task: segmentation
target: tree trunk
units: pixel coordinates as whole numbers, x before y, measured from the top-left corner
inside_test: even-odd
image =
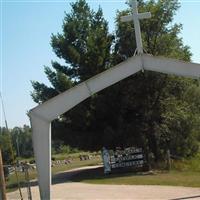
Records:
[[[6,196],[6,187],[4,174],[3,165],[3,158],[2,160],[1,148],[0,151],[0,200],[6,200],[7,199]]]

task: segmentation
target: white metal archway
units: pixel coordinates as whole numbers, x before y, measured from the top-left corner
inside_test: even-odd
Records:
[[[172,74],[195,78],[200,78],[200,64],[189,63],[173,59],[161,57],[155,57],[147,54],[143,54],[143,48],[139,20],[151,17],[151,13],[138,13],[137,4],[137,0],[130,0],[130,3],[133,9],[133,14],[128,16],[124,16],[120,19],[125,22],[133,20],[135,29],[135,35],[137,47],[136,51],[138,54],[119,64],[85,81],[55,97],[36,107],[29,112],[31,122],[34,152],[35,155],[38,173],[38,177],[40,192],[40,196],[42,200],[50,200],[51,172],[51,121],[55,119],[60,115],[66,112],[93,94],[98,92],[138,72],[142,70],[147,70],[170,74]]]
[[[143,55],[134,56],[112,68],[109,69],[91,78],[64,92],[40,105],[31,110],[29,113],[32,129],[34,151],[37,167],[38,173],[38,177],[40,192],[41,199],[50,199],[51,173],[51,121],[55,119],[60,115],[68,111],[75,106],[93,94],[98,92],[142,70],[147,70],[189,77],[196,78],[200,78],[200,64],[189,63],[173,59],[166,58],[162,57],[156,57],[145,54],[141,54]]]

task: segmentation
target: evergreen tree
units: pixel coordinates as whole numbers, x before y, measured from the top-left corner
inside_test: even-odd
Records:
[[[198,82],[192,80],[159,73],[145,71],[144,73],[140,72],[94,95],[62,116],[53,123],[53,136],[63,140],[68,144],[85,149],[100,149],[103,145],[109,148],[119,146],[125,147],[134,145],[143,147],[149,151],[153,152],[157,160],[161,158],[165,150],[169,149],[175,154],[182,156],[191,156],[198,150],[197,145],[196,138],[198,138],[200,117],[200,110],[195,108],[200,106],[199,102],[195,97],[192,101],[188,96],[192,96],[199,95],[199,87]],[[83,0],[71,4],[72,8],[71,13],[65,15],[62,34],[52,35],[51,42],[53,50],[59,58],[64,59],[66,65],[61,65],[56,62],[52,62],[53,70],[45,66],[45,73],[53,87],[48,87],[42,83],[32,82],[34,90],[32,96],[35,102],[41,103],[73,86],[78,83],[87,79],[98,73],[123,61],[134,55],[136,47],[133,22],[123,23],[119,20],[122,15],[130,14],[131,8],[117,13],[116,24],[116,31],[114,37],[108,31],[108,25],[103,16],[101,8],[96,12],[90,9],[87,3]],[[147,2],[139,0],[139,12],[151,11],[152,15],[151,19],[141,21],[141,26],[143,42],[145,51],[155,56],[162,56],[190,61],[191,53],[188,46],[184,45],[182,40],[179,36],[182,26],[179,24],[173,24],[173,18],[179,6],[178,0],[158,1],[151,0]]]
[[[101,72],[110,67],[110,55],[112,42],[114,38],[108,31],[108,22],[104,19],[102,10],[100,7],[96,12],[89,7],[85,0],[80,0],[71,4],[72,9],[70,13],[66,13],[63,23],[63,32],[56,35],[52,35],[51,44],[53,50],[58,57],[64,59],[66,65],[61,65],[57,62],[52,62],[53,70],[48,67],[45,67],[45,72],[52,86],[53,87],[48,87],[42,83],[33,80],[32,84],[34,89],[32,93],[33,100],[38,103],[41,103],[66,90],[78,83],[87,79]],[[73,146],[74,145],[88,144],[87,138],[89,133],[87,129],[89,124],[90,108],[90,99],[74,108],[69,112],[61,117],[60,119],[53,122],[53,137],[59,137]]]
[[[112,108],[116,108],[114,112],[118,113],[118,117],[114,118],[113,126],[109,127],[109,132],[113,132],[118,133],[113,142],[128,146],[135,144],[147,148],[154,153],[156,159],[160,158],[163,151],[170,148],[174,154],[178,154],[182,156],[187,156],[191,155],[197,151],[198,147],[192,135],[193,119],[193,114],[189,108],[190,102],[185,102],[184,97],[188,89],[193,85],[194,90],[198,90],[196,82],[189,79],[166,75],[158,73],[145,71],[144,73],[139,73],[123,81],[115,87],[118,91],[114,97],[118,102],[112,101]],[[161,55],[167,57],[190,61],[191,54],[188,46],[184,46],[182,39],[178,36],[182,27],[180,24],[172,24],[174,15],[179,7],[178,1],[154,1],[152,0],[147,2],[139,1],[139,12],[149,11],[153,14],[151,19],[141,21],[142,36],[143,38],[145,51],[155,56]],[[131,8],[118,13],[115,46],[115,50],[113,54],[113,64],[120,62],[133,55],[136,48],[133,22],[126,23],[120,22],[120,17],[124,15],[130,14]],[[169,102],[175,105],[179,104],[183,108],[187,105],[188,109],[184,111],[188,118],[185,118],[179,113],[182,117],[182,129],[178,128],[178,125],[172,126],[180,119],[176,115],[178,111],[174,108],[170,107]],[[167,117],[171,113],[173,117],[168,125],[167,123]],[[167,135],[164,144],[162,138],[164,134]],[[166,134],[166,129],[169,132]],[[162,131],[158,131],[162,128]],[[173,138],[169,138],[173,135]],[[182,151],[184,147],[185,151]]]

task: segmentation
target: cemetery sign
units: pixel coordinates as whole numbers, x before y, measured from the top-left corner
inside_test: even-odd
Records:
[[[104,167],[104,173],[107,174],[111,172],[113,170],[120,168],[126,168],[131,167],[131,169],[136,170],[143,169],[143,167],[145,167],[147,162],[146,161],[144,152],[142,148],[131,147],[123,149],[112,150],[108,150],[104,147],[102,151],[102,155]]]

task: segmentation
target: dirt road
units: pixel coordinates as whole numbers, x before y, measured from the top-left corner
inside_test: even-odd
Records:
[[[65,182],[69,177],[75,174],[79,173],[80,170],[83,170],[87,168],[82,168],[80,169],[72,170],[67,173],[63,173],[59,174],[54,177],[55,181],[53,182],[51,194],[52,195],[52,199],[57,200],[117,200],[138,200],[147,199],[156,200],[160,199],[165,200],[173,200],[190,199],[195,200],[200,199],[200,188],[179,187],[167,186],[142,186],[136,185],[138,186],[132,185],[106,185],[90,184],[70,182]],[[36,185],[31,187],[32,192],[33,200],[39,200],[39,193],[38,186]],[[8,194],[8,199],[12,200],[20,199],[19,196],[18,191],[16,191]],[[24,199],[27,199],[26,189],[23,188]],[[94,168],[93,166],[89,168]]]

